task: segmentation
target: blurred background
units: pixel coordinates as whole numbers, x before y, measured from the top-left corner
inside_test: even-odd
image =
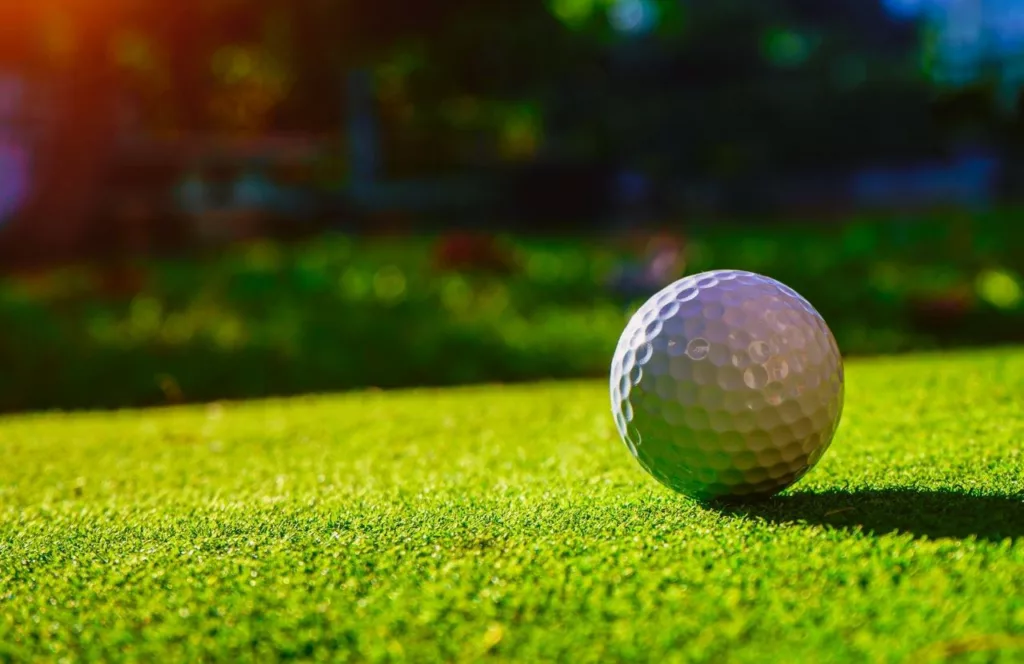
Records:
[[[0,410],[119,407],[359,388],[456,384],[605,375],[615,342],[631,311],[651,293],[682,275],[717,268],[747,268],[778,278],[804,294],[826,316],[847,356],[1024,342],[1024,222],[1024,0],[561,0],[492,3],[463,0],[37,0],[0,5]]]

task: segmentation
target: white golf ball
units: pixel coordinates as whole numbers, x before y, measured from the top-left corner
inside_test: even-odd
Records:
[[[843,413],[844,373],[842,358],[832,332],[812,305],[792,289],[768,277],[744,271],[720,270],[686,277],[657,292],[632,317],[621,336],[610,369],[611,407],[619,434],[639,464],[663,485],[700,500],[752,499],[769,496],[796,482],[820,460],[832,441]]]

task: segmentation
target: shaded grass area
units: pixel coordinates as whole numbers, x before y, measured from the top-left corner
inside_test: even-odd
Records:
[[[335,236],[295,245],[253,243],[211,256],[143,263],[118,269],[86,267],[0,280],[0,411],[135,406],[228,398],[248,398],[356,388],[522,381],[603,375],[629,311],[655,289],[627,293],[611,285],[632,256],[621,240],[504,238],[501,250],[507,263],[501,271],[481,269],[500,261],[477,248],[458,266],[437,265],[438,238],[363,239]],[[719,268],[746,268],[780,279],[808,297],[827,319],[847,356],[1024,341],[1024,229],[1012,212],[967,218],[855,220],[845,224],[689,225],[684,229],[686,273]]]
[[[272,661],[316,658],[346,661],[638,661],[1017,662],[1024,654],[1024,405],[1024,349],[850,361],[846,413],[836,441],[819,466],[788,493],[760,505],[717,510],[672,494],[642,472],[616,437],[601,381],[381,392],[102,414],[16,416],[0,423],[0,660]]]
[[[943,538],[975,538],[993,541],[1015,539],[1024,536],[1024,499],[1018,495],[979,495],[952,490],[893,488],[879,489],[836,490],[816,492],[795,491],[778,497],[764,505],[731,510],[733,514],[759,518],[769,523],[822,525],[860,529],[876,534],[903,533],[934,539]]]

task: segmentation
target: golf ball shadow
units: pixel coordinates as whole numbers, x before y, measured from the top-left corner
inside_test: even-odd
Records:
[[[859,530],[877,536],[895,533],[909,534],[916,537],[963,539],[972,537],[989,541],[1015,540],[1024,536],[1024,497],[998,494],[977,495],[953,490],[904,488],[896,487],[882,489],[805,491],[783,494],[757,504],[735,505],[721,502],[714,506],[725,514],[759,519],[773,523],[821,526],[842,530]]]

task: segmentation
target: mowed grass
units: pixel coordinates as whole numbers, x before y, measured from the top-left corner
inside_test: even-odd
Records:
[[[796,487],[765,505],[723,512],[674,495],[641,471],[616,436],[602,382],[360,394],[134,412],[20,416],[0,420],[0,660],[271,661],[290,659],[383,660],[830,662],[1024,661],[1024,350],[853,361],[848,366],[847,406],[841,431],[823,462]]]

